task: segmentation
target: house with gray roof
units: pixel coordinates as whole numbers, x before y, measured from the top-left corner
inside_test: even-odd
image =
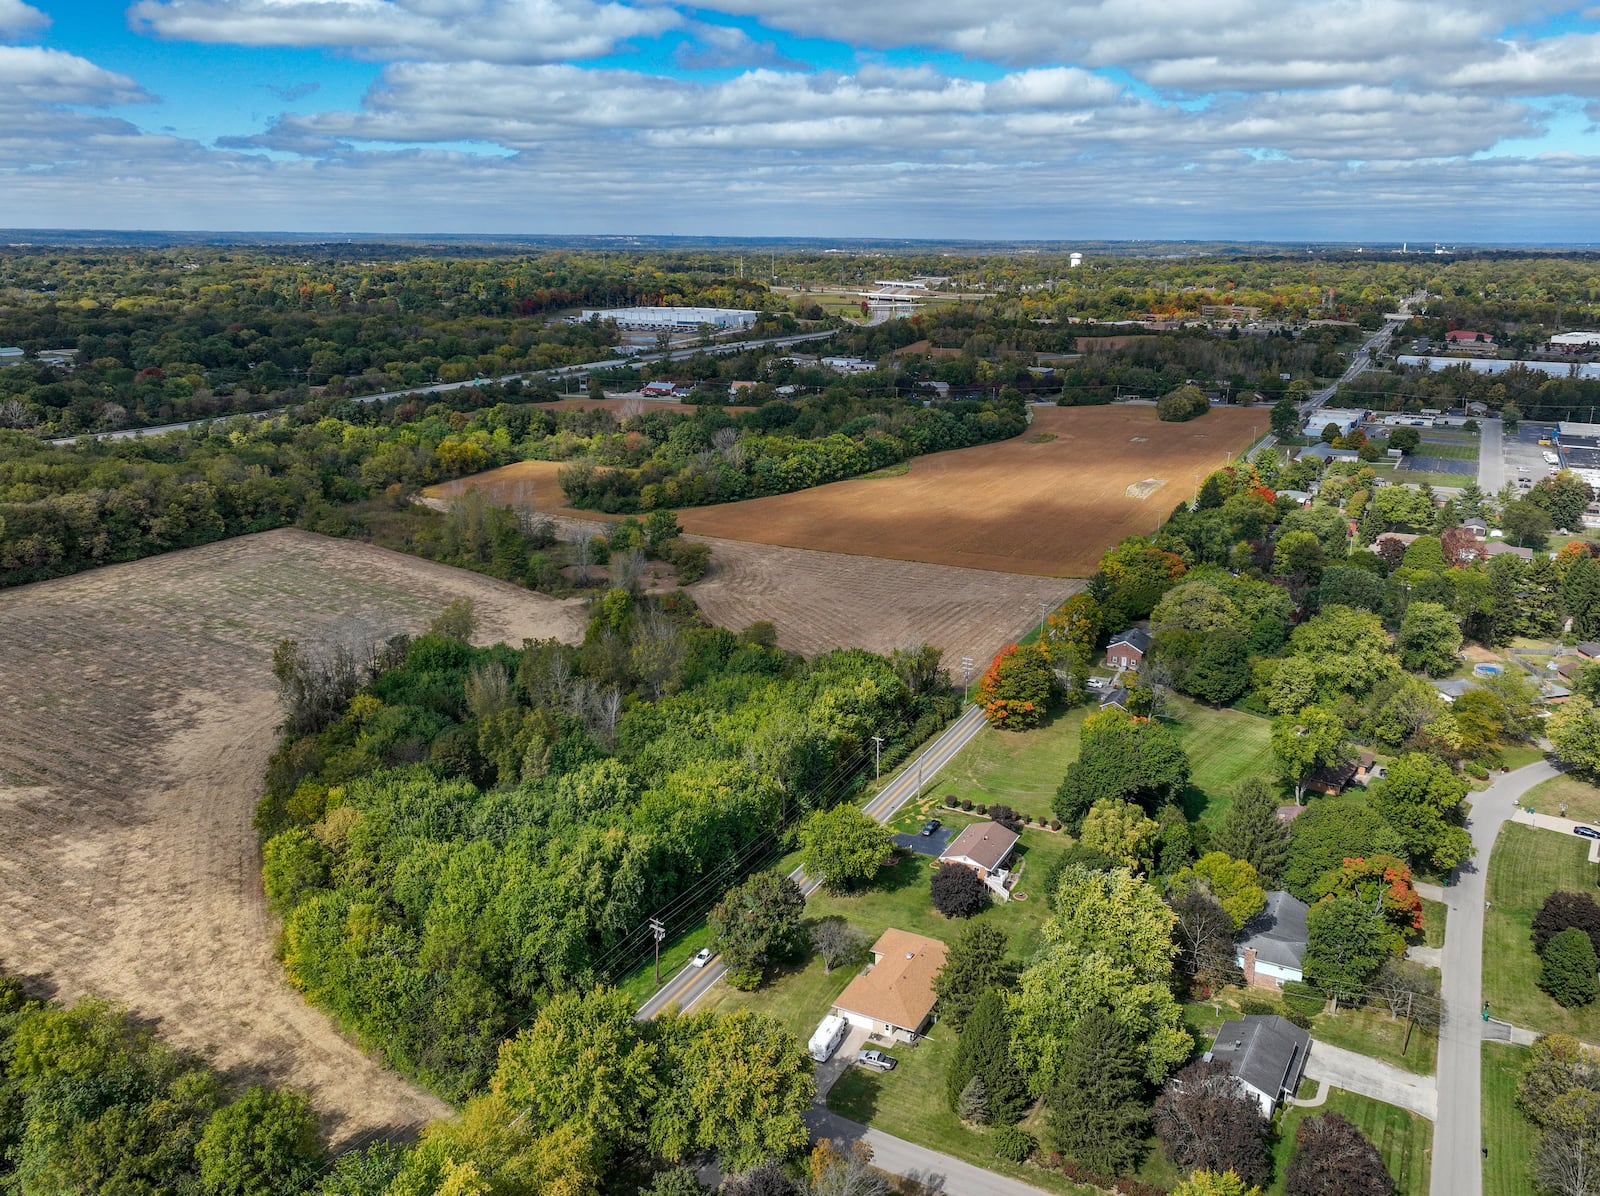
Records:
[[[1286,891],[1276,890],[1267,893],[1265,907],[1243,927],[1236,941],[1236,964],[1242,970],[1246,985],[1279,990],[1286,981],[1303,981],[1302,961],[1308,944],[1308,905]]]
[[[1207,1060],[1225,1063],[1231,1073],[1259,1103],[1264,1117],[1270,1118],[1280,1102],[1293,1096],[1302,1078],[1312,1041],[1310,1034],[1277,1015],[1247,1015],[1221,1025]]]

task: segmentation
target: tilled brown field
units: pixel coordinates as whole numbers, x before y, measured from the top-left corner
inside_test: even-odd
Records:
[[[286,983],[271,952],[275,925],[260,892],[259,855],[251,819],[278,716],[270,671],[271,647],[284,635],[312,638],[353,619],[396,630],[418,630],[455,596],[474,599],[484,642],[550,636],[576,641],[585,625],[582,610],[499,582],[372,547],[293,531],[275,531],[0,593],[0,707],[7,731],[0,741],[0,961],[66,1000],[89,994],[110,998],[157,1024],[162,1035],[242,1079],[266,1078],[307,1088],[336,1142],[371,1131],[402,1130],[447,1112],[446,1107],[362,1054]]]
[[[688,590],[711,622],[736,629],[760,620],[771,621],[778,630],[780,646],[809,655],[843,646],[862,647],[881,652],[928,643],[943,650],[945,664],[959,681],[961,657],[970,657],[980,672],[1000,648],[1027,630],[1040,618],[1040,602],[1052,609],[1083,586],[1075,581],[705,538],[712,548],[712,572]]]
[[[1267,429],[1267,412],[1223,407],[1185,424],[1160,423],[1152,406],[1038,408],[1030,431],[1008,441],[915,458],[907,475],[840,482],[788,494],[679,512],[680,523],[690,532],[713,537],[1013,573],[1084,577],[1092,573],[1105,549],[1128,535],[1152,532],[1177,503],[1193,496],[1198,480],[1249,444],[1252,432]],[[1128,497],[1128,487],[1149,479],[1159,482],[1144,499]]]

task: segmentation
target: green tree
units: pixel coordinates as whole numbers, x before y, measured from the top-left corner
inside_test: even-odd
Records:
[[[1559,760],[1590,776],[1600,775],[1600,715],[1593,701],[1575,694],[1565,702],[1555,707],[1546,723],[1546,731]]]
[[[1223,851],[1212,851],[1203,856],[1190,868],[1185,868],[1174,877],[1173,886],[1180,891],[1193,888],[1214,898],[1227,913],[1236,931],[1241,928],[1265,906],[1265,894],[1255,869],[1247,860],[1233,858]]]
[[[1182,688],[1184,692],[1213,706],[1226,705],[1243,695],[1250,688],[1251,676],[1248,643],[1241,634],[1223,631],[1205,638],[1183,677]]]
[[[1318,607],[1336,605],[1383,614],[1387,606],[1387,593],[1382,579],[1368,570],[1344,566],[1330,566],[1322,572],[1317,598]]]
[[[980,997],[987,990],[1008,988],[1016,981],[1015,971],[1006,958],[1008,941],[1005,929],[986,921],[968,924],[949,946],[944,966],[934,981],[940,1022],[960,1031]]]
[[[1203,391],[1193,385],[1184,385],[1161,396],[1157,401],[1156,407],[1158,419],[1169,422],[1183,422],[1205,414],[1209,411],[1209,401]]]
[[[1289,826],[1277,817],[1278,797],[1264,780],[1258,777],[1248,777],[1235,790],[1232,804],[1222,826],[1213,839],[1213,846],[1231,857],[1248,861],[1255,870],[1262,885],[1270,888],[1279,884],[1289,851]]]
[[[1272,431],[1275,435],[1282,437],[1294,435],[1299,431],[1301,424],[1300,412],[1296,404],[1290,399],[1286,397],[1278,400],[1273,406],[1270,415]]]
[[[1386,778],[1371,787],[1368,797],[1374,810],[1399,834],[1406,856],[1415,863],[1427,865],[1440,871],[1449,871],[1473,853],[1470,836],[1464,828],[1461,804],[1467,792],[1467,783],[1446,764],[1423,753],[1409,753],[1391,761]]]
[[[1525,499],[1518,499],[1506,505],[1501,514],[1501,525],[1506,539],[1514,544],[1541,550],[1553,527],[1550,516],[1544,509]]]
[[[1290,580],[1295,585],[1315,585],[1320,578],[1325,559],[1322,544],[1315,535],[1307,531],[1292,531],[1282,535],[1275,548],[1273,562],[1273,575]]]
[[[1335,1001],[1359,997],[1387,957],[1386,945],[1388,931],[1382,915],[1372,909],[1369,903],[1354,896],[1339,896],[1313,906],[1308,915],[1308,943],[1302,964],[1305,975],[1329,993]]]
[[[1573,629],[1579,636],[1593,636],[1600,633],[1600,566],[1592,557],[1585,555],[1568,566],[1560,584],[1562,606],[1573,619]]]
[[[825,811],[815,811],[802,822],[799,832],[802,864],[808,875],[820,879],[829,890],[839,891],[864,883],[873,878],[892,851],[892,835],[886,828],[854,806],[844,804]]]
[[[1177,947],[1173,940],[1174,915],[1154,888],[1124,868],[1102,873],[1077,865],[1061,869],[1052,903],[1056,913],[1041,930],[1043,944],[1021,976],[1018,992],[1011,999],[1017,1062],[1028,1077],[1031,1090],[1042,1095],[1058,1082],[1064,1063],[1065,1045],[1078,1021],[1093,1009],[1109,1010],[1139,1046],[1146,1080],[1158,1083],[1189,1056],[1193,1045],[1169,986]]]
[[[318,1135],[316,1118],[308,1099],[301,1093],[257,1086],[213,1114],[196,1149],[202,1183],[209,1196],[273,1196],[302,1187],[321,1168],[325,1155]]]
[[[962,1094],[975,1077],[982,1081],[990,1120],[995,1125],[1013,1125],[1022,1115],[1027,1103],[1027,1085],[1013,1058],[1012,1036],[1004,997],[996,990],[989,990],[980,997],[962,1029],[947,1077],[947,1097],[951,1111],[959,1111]]]
[[[1396,449],[1407,455],[1415,453],[1421,442],[1420,432],[1416,428],[1400,427],[1391,431],[1388,437],[1388,448]]]
[[[1056,794],[1054,809],[1063,822],[1075,828],[1092,805],[1106,799],[1134,801],[1148,811],[1180,798],[1189,781],[1189,762],[1173,731],[1154,720],[1140,720],[1115,708],[1090,714],[1081,726],[1079,759],[1070,765]]]
[[[615,989],[597,988],[587,993],[565,992],[556,995],[541,1009],[532,1026],[502,1044],[491,1090],[514,1108],[528,1110],[536,1124],[546,1128],[569,1122],[594,1135],[596,1148],[603,1158],[623,1148],[636,1134],[657,1091],[657,1046],[647,1040],[628,995]]]
[[[1547,511],[1555,527],[1576,531],[1582,529],[1585,510],[1594,497],[1594,492],[1586,482],[1570,471],[1562,470],[1554,476],[1543,478],[1532,487],[1527,496],[1527,500]]]
[[[1550,1111],[1548,1127],[1541,1136],[1534,1158],[1533,1173],[1541,1190],[1560,1196],[1589,1196],[1596,1191],[1595,1176],[1600,1173],[1600,1093],[1584,1088],[1574,1088],[1556,1098]]]
[[[1318,883],[1328,872],[1338,869],[1346,858],[1367,858],[1379,854],[1404,852],[1399,837],[1378,814],[1364,803],[1345,801],[1329,801],[1314,803],[1291,824],[1289,858],[1283,873],[1284,886],[1302,900],[1315,900]]]
[[[1078,838],[1081,845],[1089,850],[1099,852],[1135,870],[1148,872],[1153,862],[1153,855],[1160,829],[1159,824],[1145,814],[1142,808],[1130,802],[1114,799],[1102,799],[1094,804],[1084,817]]]
[[[1316,705],[1306,707],[1295,714],[1286,714],[1274,719],[1271,728],[1271,746],[1285,777],[1293,786],[1297,804],[1302,804],[1308,780],[1320,769],[1335,766],[1343,760],[1347,751],[1346,731],[1343,723],[1332,711]]]
[[[1435,602],[1415,601],[1406,606],[1397,641],[1402,663],[1408,670],[1424,672],[1431,676],[1444,676],[1457,668],[1462,638],[1459,620],[1444,606]]]
[[[814,1066],[799,1040],[776,1019],[747,1008],[725,1015],[709,1014],[656,1018],[654,1033],[664,1049],[659,1096],[651,1108],[647,1134],[653,1151],[668,1162],[677,1162],[698,1150],[717,1150],[725,1170],[742,1173],[771,1158],[786,1158],[803,1148],[809,1136],[802,1117],[815,1095]]]
[[[1600,980],[1596,980],[1600,965],[1588,935],[1581,928],[1571,927],[1556,934],[1545,944],[1537,985],[1565,1008],[1592,1004],[1600,993]]]
[[[1133,1173],[1144,1156],[1149,1120],[1143,1062],[1140,1051],[1124,1026],[1104,1010],[1092,1010],[1075,1025],[1066,1048],[1060,1080],[1047,1094],[1047,1139],[1052,1148],[1066,1154],[1083,1167],[1106,1177]]]
[[[770,965],[796,954],[802,943],[801,922],[806,901],[794,881],[772,870],[755,873],[727,893],[708,915],[712,949],[723,957],[730,985],[748,992],[760,986]]]

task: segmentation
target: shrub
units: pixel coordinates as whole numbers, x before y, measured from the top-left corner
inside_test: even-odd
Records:
[[[1028,821],[1009,805],[996,803],[989,806],[986,811],[991,820],[1006,826],[1013,831],[1019,831]]]
[[[1289,1023],[1309,1032],[1313,1029],[1313,1021],[1312,1017],[1291,1006],[1286,1006],[1282,1015]]]
[[[987,815],[988,811],[988,807],[987,804],[981,802],[976,804],[975,808],[977,813],[981,815]]]
[[[1585,932],[1596,951],[1600,956],[1600,905],[1587,893],[1557,890],[1548,896],[1532,923],[1532,936],[1535,950],[1542,954],[1551,938],[1566,928],[1576,928]]]
[[[973,802],[969,799],[962,799],[960,806],[963,811],[971,811],[973,808]]]
[[[1479,780],[1485,780],[1488,776],[1488,770],[1481,764],[1475,761],[1467,761],[1463,767],[1464,771],[1470,776]]]
[[[1591,1004],[1600,994],[1600,985],[1596,973],[1600,966],[1593,946],[1587,934],[1575,927],[1570,927],[1549,938],[1543,953],[1538,985],[1562,1006],[1571,1007]]]
[[[946,795],[943,799],[943,805],[948,808],[958,808],[960,804],[960,800],[957,796],[953,795]]]
[[[1051,829],[1058,832],[1061,828],[1061,824],[1057,819],[1052,819],[1049,824]]]
[[[1029,1134],[1016,1126],[1005,1126],[996,1130],[992,1137],[995,1154],[1001,1159],[1018,1164],[1024,1162],[1033,1154],[1037,1147],[1035,1139]]]
[[[943,864],[933,874],[929,883],[933,907],[947,917],[967,918],[976,915],[988,906],[990,899],[989,888],[973,869],[959,864]]]
[[[1319,989],[1303,981],[1289,981],[1283,987],[1282,993],[1285,1005],[1289,1008],[1308,1016],[1312,1016],[1321,1013],[1326,1003],[1326,995]]]
[[[1239,1004],[1240,1013],[1247,1016],[1274,1015],[1280,1012],[1279,1008],[1276,1003],[1257,997],[1244,997]]]

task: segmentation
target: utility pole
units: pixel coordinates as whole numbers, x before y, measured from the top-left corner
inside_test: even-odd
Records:
[[[970,680],[974,667],[973,657],[965,656],[960,659],[960,666],[962,671],[964,700],[968,695],[968,691],[970,687]]]
[[[659,986],[661,982],[660,971],[660,946],[666,935],[665,926],[657,919],[653,917],[649,920],[649,927],[653,934],[655,951],[655,982]]]
[[[1039,629],[1039,633],[1041,637],[1043,636],[1045,621],[1049,608],[1049,602],[1042,600],[1038,602],[1040,614]]]
[[[881,748],[883,741],[882,737],[874,734],[871,738],[874,744],[875,764],[875,780],[881,779]]]

